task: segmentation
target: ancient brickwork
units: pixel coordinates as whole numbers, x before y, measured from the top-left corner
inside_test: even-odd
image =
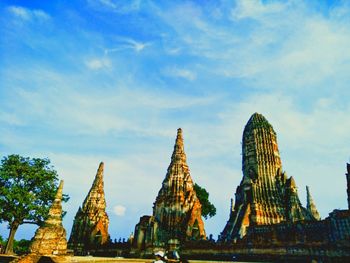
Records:
[[[201,215],[201,205],[194,189],[194,184],[190,175],[189,168],[187,164],[183,141],[182,130],[178,128],[177,136],[170,164],[168,168],[167,173],[154,203],[152,217],[142,217],[139,224],[135,227],[135,240],[137,248],[150,244],[166,244],[170,239],[185,240],[192,239],[197,240],[206,238],[203,221]]]
[[[182,130],[178,129],[176,141],[171,159],[171,162],[168,168],[167,173],[153,207],[153,215],[162,227],[164,227],[171,236],[180,238],[184,235],[189,238],[199,239],[205,237],[204,225],[201,216],[201,205],[194,190],[194,186],[186,160],[186,155],[184,151],[184,147],[182,134]]]
[[[297,193],[297,189],[293,178],[288,179],[286,174],[282,172],[282,166],[277,141],[276,133],[270,123],[261,114],[255,113],[251,117],[246,125],[243,133],[242,146],[242,167],[243,177],[241,182],[236,191],[235,198],[236,198],[235,205],[228,221],[223,231],[220,236],[220,240],[224,241],[235,240],[239,239],[246,235],[247,227],[257,225],[265,225],[276,224],[284,221],[315,220],[313,216],[307,209],[302,207]]]
[[[249,228],[248,232],[243,241],[248,242],[255,247],[276,245],[283,246],[291,246],[296,244],[313,245],[346,244],[349,249],[350,231],[350,210],[334,210],[323,220],[288,222],[282,222],[278,224],[270,225],[257,225]]]
[[[109,223],[109,219],[106,210],[106,204],[104,190],[103,172],[104,168],[103,162],[101,162],[96,174],[95,179],[89,192],[83,203],[82,207],[79,207],[78,211],[75,217],[69,241],[69,248],[73,249],[76,254],[84,254],[84,250],[92,246],[93,247],[104,244],[109,241],[108,227]]]
[[[313,200],[312,195],[311,197],[310,191],[308,186],[306,186],[307,198],[307,205],[306,207],[309,212],[313,215],[315,219],[320,220],[321,218],[317,209]]]
[[[286,203],[285,210],[285,216],[287,221],[290,222],[295,222],[295,221],[315,219],[310,211],[303,207],[302,206],[298,196],[296,184],[293,177],[291,177],[286,180],[285,189],[285,199]]]
[[[30,246],[30,253],[34,254],[45,255],[65,255],[67,252],[67,247],[66,232],[62,224],[62,204],[61,206],[62,199],[63,181],[61,181],[53,203],[49,211],[48,217],[43,226],[38,228]]]

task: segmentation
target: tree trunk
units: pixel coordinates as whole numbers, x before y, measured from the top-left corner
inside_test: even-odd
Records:
[[[15,222],[14,222],[11,224],[10,231],[8,239],[5,250],[4,254],[14,254],[13,249],[14,240],[15,234],[19,226],[19,223]]]

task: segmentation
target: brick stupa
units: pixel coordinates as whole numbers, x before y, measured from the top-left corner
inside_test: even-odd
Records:
[[[104,163],[101,162],[97,171],[94,181],[90,190],[82,205],[78,210],[74,219],[73,225],[68,245],[70,249],[73,249],[76,255],[81,255],[85,253],[85,250],[91,247],[95,248],[108,242],[109,238],[108,230],[109,220],[106,210],[106,204],[104,190],[104,183],[103,179]]]
[[[35,254],[48,256],[55,255],[66,255],[67,251],[67,247],[66,232],[62,224],[62,204],[61,206],[62,199],[63,181],[61,180],[60,184],[57,191],[55,198],[51,207],[49,213],[48,217],[43,226],[39,227],[37,230],[30,246],[30,253]]]
[[[153,216],[145,216],[141,217],[140,221],[135,228],[135,245],[140,249],[144,249],[148,246],[167,246],[169,242],[176,241],[180,242],[184,240],[198,240],[206,238],[203,221],[201,215],[201,204],[194,189],[194,184],[190,174],[189,168],[187,164],[183,141],[182,130],[178,129],[174,148],[170,164],[168,168],[167,173],[154,203],[153,210]]]

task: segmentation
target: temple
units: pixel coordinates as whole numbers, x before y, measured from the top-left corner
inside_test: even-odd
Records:
[[[252,226],[277,224],[281,222],[312,221],[319,219],[318,213],[308,191],[310,205],[307,209],[302,206],[298,196],[296,184],[293,177],[288,178],[285,172],[282,172],[282,166],[277,141],[276,133],[270,123],[266,120],[264,116],[258,113],[254,113],[251,117],[246,125],[243,133],[242,152],[242,166],[243,178],[236,190],[235,199],[235,204],[232,202],[229,220],[226,225],[219,238],[222,241],[236,241],[243,238],[246,235],[248,227]]]
[[[206,238],[203,221],[201,215],[201,204],[194,189],[194,186],[186,160],[186,155],[184,149],[182,130],[178,128],[177,136],[169,167],[167,173],[154,203],[153,210],[153,216],[144,216],[140,218],[140,222],[136,225],[135,230],[134,245],[139,249],[145,249],[156,246],[165,247],[172,243],[179,243],[185,240],[200,240]]]
[[[65,255],[67,252],[67,247],[66,232],[62,224],[62,204],[61,206],[62,199],[63,181],[61,181],[56,194],[55,198],[51,207],[50,208],[48,217],[45,222],[43,226],[39,227],[37,230],[30,246],[30,253],[35,254],[48,256],[57,255]]]
[[[96,174],[95,179],[89,192],[83,203],[82,207],[79,208],[74,219],[73,225],[68,244],[69,248],[74,250],[74,254],[80,255],[84,254],[86,250],[92,247],[97,247],[106,243],[109,241],[108,227],[109,223],[109,219],[106,210],[106,204],[104,191],[103,172],[105,163],[101,162]]]

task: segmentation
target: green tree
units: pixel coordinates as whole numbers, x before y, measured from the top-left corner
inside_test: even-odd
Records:
[[[206,190],[195,183],[194,188],[194,189],[199,200],[202,206],[202,216],[206,219],[212,217],[216,215],[216,208],[209,200],[209,194]]]
[[[7,222],[10,230],[8,239],[5,249],[5,254],[12,254],[15,234],[19,226],[23,224],[34,224],[41,225],[46,219],[51,204],[54,199],[58,186],[58,175],[51,164],[49,159],[31,158],[15,155],[10,155],[1,159],[0,170],[0,222]],[[67,195],[64,195],[63,202],[69,199]]]
[[[2,250],[5,243],[5,242],[2,236],[0,234],[0,254],[2,254]]]
[[[15,253],[19,255],[28,254],[29,252],[29,248],[31,241],[31,240],[22,239],[20,240],[14,240],[14,245],[13,249]]]

